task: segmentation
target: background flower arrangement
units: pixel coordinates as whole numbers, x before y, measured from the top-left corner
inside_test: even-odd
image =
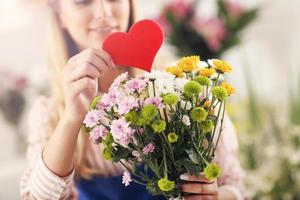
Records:
[[[0,108],[3,114],[3,115],[8,122],[16,126],[18,126],[21,117],[25,107],[26,102],[25,97],[25,93],[26,89],[28,86],[28,81],[26,77],[22,75],[16,73],[12,73],[12,72],[8,70],[4,70],[0,72],[0,83],[1,87],[0,94]]]
[[[205,18],[197,16],[197,4],[202,1],[198,0],[175,0],[165,6],[157,20],[161,25],[170,44],[176,47],[178,56],[193,55],[200,55],[204,59],[219,57],[227,50],[240,43],[240,34],[257,16],[258,9],[251,9],[247,10],[237,3],[230,0],[217,0],[217,17]]]
[[[28,81],[27,77],[19,73],[13,72],[8,69],[2,69],[0,72],[0,113],[3,118],[9,125],[14,131],[11,137],[16,139],[16,144],[17,144],[15,148],[17,153],[23,153],[26,148],[26,143],[24,137],[24,132],[22,129],[22,118],[26,110],[27,100],[26,95],[28,95]]]
[[[200,61],[198,56],[183,57],[173,66],[167,68],[165,72],[157,71],[130,79],[127,73],[120,75],[114,82],[109,91],[101,97],[96,97],[92,103],[91,108],[84,121],[84,125],[89,133],[91,141],[104,144],[103,157],[121,163],[128,170],[123,173],[123,183],[127,186],[133,180],[138,183],[145,185],[149,192],[155,195],[163,195],[167,198],[176,197],[181,197],[179,186],[180,182],[179,178],[181,174],[200,175],[201,171],[210,180],[217,178],[221,174],[221,169],[217,164],[211,163],[221,134],[227,98],[235,92],[233,87],[224,82],[224,73],[232,72],[231,66],[226,62],[218,59],[208,60],[208,64]]]

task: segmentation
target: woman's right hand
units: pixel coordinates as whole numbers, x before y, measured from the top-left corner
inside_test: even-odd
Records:
[[[90,104],[93,99],[98,93],[98,79],[105,71],[114,66],[114,65],[110,56],[107,52],[101,49],[91,49],[91,48],[83,51],[76,55],[72,57],[68,60],[67,65],[63,70],[62,83],[63,81],[63,87],[65,98],[65,106],[64,115],[70,120],[81,123],[85,116],[88,111]]]
[[[68,176],[74,167],[74,157],[78,136],[79,132],[84,118],[89,108],[89,106],[92,100],[98,93],[98,78],[107,70],[113,66],[110,55],[103,50],[87,49],[69,59],[66,66],[63,70],[62,77],[63,90],[65,98],[65,106],[62,118],[57,125],[54,132],[51,136],[44,149],[43,154],[43,159],[48,168],[56,174],[62,177]]]

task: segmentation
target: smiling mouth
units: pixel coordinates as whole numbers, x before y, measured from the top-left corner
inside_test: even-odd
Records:
[[[89,29],[89,33],[90,32],[94,34],[103,36],[116,31],[118,30],[118,27],[116,26],[112,26],[114,27],[100,27]]]

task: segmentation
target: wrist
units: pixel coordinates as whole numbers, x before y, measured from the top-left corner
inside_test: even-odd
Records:
[[[84,116],[81,115],[83,114],[76,113],[75,114],[73,110],[72,112],[72,109],[65,108],[62,114],[62,117],[61,118],[67,123],[73,124],[77,124],[79,123],[80,125],[83,121],[84,120]]]
[[[84,120],[80,118],[73,114],[68,113],[70,112],[64,111],[62,115],[60,123],[63,125],[61,126],[67,127],[67,131],[68,129],[71,130],[77,130],[79,131],[82,125],[83,121]]]
[[[218,200],[237,200],[237,198],[236,194],[229,189],[228,188],[227,186],[221,186],[220,188],[219,186],[218,196]]]

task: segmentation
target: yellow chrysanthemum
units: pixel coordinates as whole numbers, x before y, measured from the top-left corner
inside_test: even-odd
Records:
[[[206,100],[203,105],[204,108],[209,108],[211,104],[211,101],[207,100]]]
[[[184,77],[183,76],[183,69],[177,66],[172,66],[165,69],[165,71],[166,71],[173,74],[174,75],[180,78]]]
[[[232,71],[232,69],[229,63],[223,60],[218,59],[214,59],[212,63],[213,63],[213,67],[218,71],[222,73],[228,72],[226,73],[228,73]]]
[[[224,87],[227,91],[228,95],[234,94],[235,92],[235,88],[234,88],[229,84],[225,82],[222,82],[221,85],[221,87]]]
[[[186,56],[188,57],[184,57],[180,59],[177,65],[179,68],[183,69],[184,72],[191,72],[195,69],[197,68],[198,64],[200,61],[200,57],[198,56]]]
[[[209,77],[215,73],[215,69],[211,68],[204,68],[200,70],[200,75],[204,76]]]

